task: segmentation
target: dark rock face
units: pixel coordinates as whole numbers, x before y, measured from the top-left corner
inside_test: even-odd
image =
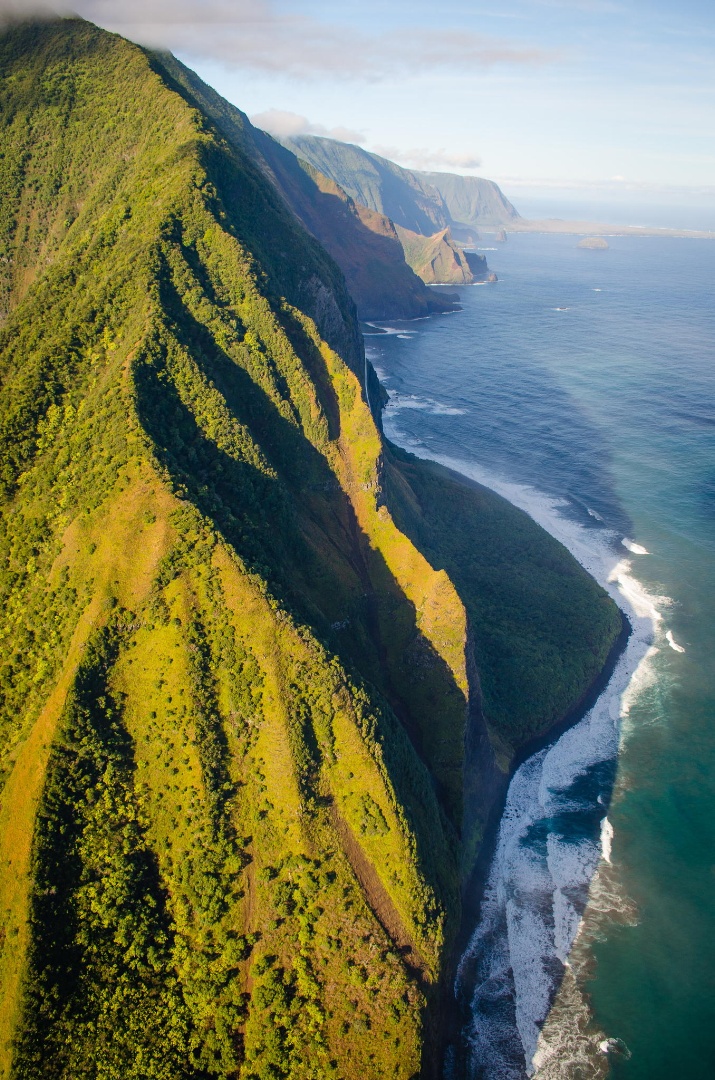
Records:
[[[473,252],[465,251],[465,256],[475,281],[480,281],[489,280],[489,276],[490,272],[487,263],[486,256]]]

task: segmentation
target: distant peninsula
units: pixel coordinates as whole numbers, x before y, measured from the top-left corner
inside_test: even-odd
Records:
[[[531,220],[522,217],[509,223],[506,228],[509,233],[557,233],[569,235],[594,235],[614,237],[619,236],[654,236],[676,238],[705,239],[715,239],[715,232],[706,230],[665,228],[633,225],[622,225],[575,220],[566,220],[555,218]]]

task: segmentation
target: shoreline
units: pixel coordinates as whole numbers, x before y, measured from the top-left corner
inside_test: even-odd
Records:
[[[522,745],[514,754],[507,772],[501,773],[494,760],[481,762],[488,785],[490,806],[478,855],[461,886],[462,906],[460,926],[447,961],[439,1011],[442,1015],[440,1057],[444,1063],[449,1055],[449,1077],[461,1080],[466,1068],[464,1031],[471,1018],[471,1005],[477,957],[468,955],[469,945],[481,922],[486,887],[497,849],[500,830],[512,780],[522,765],[536,754],[555,746],[569,732],[595,711],[607,692],[621,661],[631,647],[635,655],[625,671],[625,686],[614,689],[620,700],[631,685],[635,674],[648,653],[652,632],[643,632],[642,619],[647,619],[653,631],[653,616],[643,614],[630,596],[622,592],[621,581],[615,572],[620,563],[617,546],[607,543],[618,536],[613,530],[604,529],[606,537],[600,537],[602,551],[579,550],[579,543],[566,543],[564,535],[544,522],[542,513],[538,517],[518,501],[507,496],[499,488],[528,490],[530,495],[545,498],[552,513],[561,501],[526,485],[511,484],[494,476],[495,487],[480,481],[443,460],[418,453],[385,433],[386,438],[401,449],[438,465],[464,486],[488,491],[525,513],[564,547],[601,587],[605,589],[619,608],[621,627],[598,674],[587,689],[560,719]],[[566,532],[574,529],[588,531],[583,526],[563,518]],[[607,816],[611,796],[603,808]]]
[[[625,613],[621,612],[623,625],[601,671],[579,703],[548,730],[528,741],[514,756],[508,773],[499,776],[499,788],[492,804],[475,866],[462,884],[462,908],[461,923],[448,963],[449,981],[444,985],[442,1009],[446,1021],[442,1041],[442,1059],[445,1063],[449,1052],[449,1072],[444,1074],[449,1080],[467,1080],[466,1044],[464,1033],[471,1019],[471,1008],[476,979],[478,958],[467,954],[468,947],[480,924],[485,893],[497,847],[500,830],[511,783],[519,768],[534,755],[556,744],[561,737],[584,720],[607,689],[632,635],[633,628]],[[607,815],[610,801],[604,807]]]
[[[485,487],[495,491],[509,502],[530,513],[549,532],[582,558],[594,577],[603,584],[610,575],[609,591],[617,600],[621,609],[631,614],[633,600],[636,610],[631,615],[632,630],[627,639],[621,637],[620,650],[627,650],[610,691],[606,690],[608,668],[613,674],[620,658],[617,643],[590,689],[589,699],[580,701],[580,715],[587,713],[589,700],[606,692],[599,708],[602,717],[608,708],[612,713],[615,731],[621,731],[619,756],[605,770],[617,768],[620,778],[624,767],[624,747],[644,737],[638,726],[642,720],[650,721],[651,715],[660,720],[661,698],[655,699],[661,680],[674,679],[678,670],[672,662],[674,657],[673,633],[666,634],[672,624],[676,642],[687,648],[690,642],[680,637],[687,631],[675,624],[676,613],[671,613],[668,595],[673,596],[676,603],[681,599],[675,585],[661,583],[661,553],[656,537],[648,532],[649,522],[638,515],[639,501],[632,499],[625,504],[638,520],[640,528],[628,523],[626,514],[618,514],[619,500],[613,499],[613,511],[610,502],[588,502],[596,498],[600,489],[588,482],[589,476],[572,487],[581,497],[576,507],[558,506],[558,497],[543,497],[544,492],[533,491],[533,500],[529,501],[529,492],[516,491],[518,485],[499,484],[500,480],[513,474],[531,477],[536,489],[542,484],[555,491],[569,490],[569,502],[575,501],[567,484],[561,485],[561,472],[540,471],[524,454],[524,461],[503,438],[498,442],[489,438],[489,434],[475,430],[470,420],[451,421],[432,418],[432,397],[442,404],[472,405],[481,391],[479,383],[500,374],[502,361],[500,352],[496,362],[487,364],[484,356],[485,372],[467,367],[471,352],[488,353],[491,338],[481,337],[478,350],[470,335],[459,337],[455,326],[444,338],[445,343],[456,347],[464,342],[464,370],[451,361],[448,350],[443,357],[435,356],[433,368],[430,356],[432,342],[441,340],[436,336],[422,338],[417,348],[402,342],[366,340],[367,346],[374,345],[374,362],[389,374],[385,385],[404,394],[415,394],[415,408],[422,407],[426,414],[409,412],[388,409],[384,417],[386,434],[399,446],[417,456],[437,461],[444,468],[448,468],[459,485]],[[484,920],[471,945],[485,959],[490,940],[485,934],[493,905],[483,889],[490,874],[490,887],[509,890],[513,881],[519,883],[519,875],[512,873],[506,861],[494,854],[498,835],[504,816],[521,802],[520,789],[512,788],[507,805],[506,800],[509,787],[519,767],[533,754],[558,741],[570,724],[578,724],[579,714],[572,708],[569,716],[523,745],[519,751],[499,760],[505,772],[497,778],[498,790],[489,783],[478,781],[489,803],[489,816],[480,813],[479,821],[484,822],[478,859],[470,858],[464,877],[462,925],[453,946],[454,958],[450,957],[450,971],[445,978],[446,985],[444,994],[445,1041],[454,1047],[465,1019],[468,1025],[462,1037],[469,1037],[479,1033],[479,1038],[490,1039],[491,1025],[486,1022],[481,992],[476,997],[466,991],[467,976],[460,980],[461,1002],[455,1003],[453,991],[454,980],[449,984],[451,973],[461,961],[460,950],[467,944],[482,910]],[[609,820],[602,823],[605,832],[613,822],[616,834],[613,845],[613,867],[608,866],[609,847],[607,833],[601,845],[602,858],[599,864],[599,873],[624,901],[629,890],[623,878],[626,838],[630,847],[635,841],[630,820],[630,833],[623,819],[620,790],[617,786],[611,795],[601,789],[604,806],[596,804],[597,787],[591,794],[596,833],[593,839],[598,844],[598,816],[606,813]],[[573,1029],[565,1026],[564,1016],[572,1014],[557,1011],[552,1014],[552,1027],[544,1030],[545,1046],[552,1055],[561,1047],[571,1046],[566,1037],[575,1038]],[[591,897],[581,927],[584,936],[603,901],[603,885],[596,882],[591,886]],[[583,1005],[582,1018],[596,1010],[596,1022],[600,1025],[604,1022],[597,1013],[598,1000],[591,1002],[589,998],[590,984],[579,981],[579,993],[586,991],[579,1003]],[[564,756],[560,747],[551,757],[553,768],[543,773],[545,781],[567,774],[560,766]],[[582,728],[567,737],[566,742],[577,750],[588,737],[589,720],[585,720]],[[571,958],[574,963],[582,950],[589,962],[594,961],[589,937],[587,946],[571,945]],[[606,523],[598,519],[595,510],[600,510],[619,532],[609,536]],[[473,393],[461,390],[461,377],[474,379]],[[605,1060],[596,1046],[588,1041],[587,1051],[600,1061]],[[488,966],[484,961],[479,968],[480,974],[477,985],[487,976]],[[528,451],[528,413],[526,413],[527,429],[525,434],[522,426],[521,439]],[[612,1017],[607,1033],[622,1034]],[[542,1046],[537,1073],[543,1068],[551,1075],[546,1066]],[[449,392],[438,393],[443,372]],[[513,829],[506,820],[501,834],[504,839]],[[483,479],[493,461],[492,477],[496,484]],[[587,1036],[592,1030],[582,1025],[577,1033]],[[564,1008],[574,1002],[567,994],[561,1003]],[[577,519],[585,527],[580,533],[581,545],[575,523]],[[530,1004],[519,986],[519,994],[530,1010]],[[455,1069],[454,1076],[462,1079],[465,1070]],[[623,538],[630,538],[640,542],[635,548]],[[544,788],[544,800],[549,808],[552,802]],[[476,463],[483,459],[488,468],[482,471]],[[508,349],[511,338],[497,343]],[[569,519],[565,524],[556,519],[559,514]],[[532,1043],[528,1037],[525,1041],[530,1056]],[[570,241],[564,240],[567,249],[575,242],[576,236]],[[464,398],[458,402],[454,400],[453,391]],[[652,558],[646,557],[645,547],[654,554]],[[605,923],[611,917],[609,912],[602,916]],[[611,628],[611,635],[618,632],[617,624]],[[685,261],[685,247],[678,258]],[[475,821],[474,815],[470,813],[466,821]],[[621,234],[626,230],[614,228],[613,232]],[[476,1066],[476,1057],[471,1062],[472,1072]],[[567,481],[572,473],[563,471]],[[475,417],[484,415],[475,409]],[[572,536],[577,541],[574,547],[571,543]],[[665,575],[665,582],[670,582],[670,575]],[[647,609],[650,599],[652,615]],[[526,769],[532,770],[536,767],[529,764]],[[637,230],[637,235],[643,235],[644,230]],[[611,903],[610,892],[605,900]],[[587,510],[592,520],[586,519]],[[630,705],[631,719],[627,716]],[[491,313],[491,303],[486,306]],[[529,325],[524,321],[526,332]]]
[[[467,957],[466,952],[480,921],[485,889],[496,851],[500,828],[512,780],[522,764],[541,751],[555,745],[561,737],[587,717],[607,690],[634,633],[634,626],[626,613],[620,606],[621,630],[612,645],[600,671],[578,701],[571,706],[564,716],[530,739],[516,750],[506,773],[501,773],[492,759],[491,770],[495,789],[477,858],[474,865],[461,885],[462,909],[460,925],[448,962],[449,980],[445,982],[442,1007],[445,1024],[442,1042],[442,1057],[451,1050],[455,1080],[463,1075],[465,1064],[463,1057],[465,1050],[462,1034],[469,1021],[476,959]],[[437,461],[456,480],[469,487],[483,489],[487,486]],[[487,488],[492,493],[505,498],[501,493]],[[524,509],[507,499],[516,509]],[[462,986],[456,986],[457,976]]]
[[[511,782],[519,768],[534,755],[555,745],[561,737],[585,719],[608,688],[619,661],[624,654],[633,633],[633,627],[625,613],[621,611],[622,629],[612,646],[602,669],[578,703],[573,706],[562,719],[540,734],[533,737],[515,753],[508,772],[499,775],[500,787],[498,795],[491,807],[482,842],[474,867],[463,885],[463,892],[470,890],[473,897],[471,901],[463,897],[463,923],[468,922],[470,928],[461,925],[456,948],[461,958],[477,925],[485,886],[495,851],[500,826]]]

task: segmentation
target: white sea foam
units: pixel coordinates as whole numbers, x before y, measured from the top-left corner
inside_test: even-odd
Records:
[[[670,647],[675,651],[679,653],[684,653],[685,651],[684,647],[675,642],[673,636],[672,631],[667,631],[666,635],[666,639]]]
[[[653,644],[646,652],[634,673],[621,699],[621,739],[629,733],[628,719],[632,705],[649,689],[655,684],[657,677],[655,668],[651,661],[661,651]]]
[[[399,394],[395,392],[390,394],[388,406],[390,410],[398,411],[403,409],[422,410],[435,415],[464,415],[466,410],[453,406],[446,405],[431,398],[424,398],[409,394]]]
[[[370,327],[376,331],[374,335],[366,335],[370,337],[401,336],[407,332],[403,329],[399,329],[391,326],[381,326],[375,323],[365,323],[365,325]],[[415,334],[419,331],[407,331],[408,334]]]
[[[473,1028],[470,1034],[473,1073],[494,1080],[515,1080],[526,1075],[542,1078],[570,1076],[558,1063],[571,1059],[564,1049],[570,1043],[567,1029],[557,1031],[546,1044],[540,1035],[551,1008],[553,997],[580,929],[584,906],[601,857],[607,862],[611,859],[611,825],[604,817],[598,839],[566,837],[549,823],[576,807],[570,790],[577,777],[617,754],[622,699],[647,652],[653,623],[630,613],[636,627],[607,687],[587,716],[550,747],[533,756],[517,770],[510,785],[482,907],[482,917],[464,959],[477,958],[478,984],[473,1001]],[[493,1000],[513,1001],[514,1023],[520,1039],[521,1062],[512,1041],[494,1031]],[[543,852],[533,841],[534,829],[549,827]],[[492,1001],[486,1009],[483,992],[489,986]],[[494,948],[502,926],[502,950]]]
[[[602,818],[600,834],[592,838],[563,835],[555,821],[576,809],[579,797],[571,795],[576,780],[617,756],[622,725],[636,696],[651,681],[650,662],[658,650],[652,645],[669,598],[652,594],[633,576],[631,561],[617,557],[618,536],[605,529],[588,528],[561,513],[569,504],[524,485],[493,475],[474,463],[426,452],[424,446],[405,438],[385,413],[388,436],[419,456],[428,456],[496,491],[528,514],[561,542],[610,594],[627,615],[633,630],[608,684],[587,715],[549,747],[535,754],[516,771],[510,784],[481,908],[481,919],[458,970],[457,989],[461,988],[467,967],[477,970],[468,1040],[472,1073],[488,1080],[520,1080],[526,1075],[545,1080],[570,1076],[568,1062],[582,1062],[598,1051],[594,1040],[582,1041],[586,1004],[565,1010],[563,1024],[544,1041],[542,1033],[570,954],[579,935],[586,902],[590,903],[598,866],[610,864],[613,832],[607,817]],[[569,989],[575,1003],[579,993],[575,983]]]
[[[607,863],[611,863],[612,844],[614,833],[614,829],[607,816],[602,819],[600,836],[602,856]]]
[[[622,538],[621,543],[627,550],[634,554],[641,555],[646,555],[651,554],[646,548],[627,538]]]

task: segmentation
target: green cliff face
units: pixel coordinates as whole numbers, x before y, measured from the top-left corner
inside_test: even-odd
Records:
[[[299,223],[244,137],[182,84],[172,63],[78,20],[15,27],[0,38],[0,634],[3,640],[0,709],[0,1075],[9,1078],[242,1078],[412,1077],[432,1071],[439,1037],[431,1016],[460,920],[460,884],[466,863],[463,827],[465,746],[482,713],[471,642],[520,624],[519,596],[512,595],[507,623],[492,617],[500,599],[478,574],[464,604],[453,583],[470,570],[463,553],[443,549],[433,524],[448,510],[427,470],[385,449],[363,393],[364,360],[351,297],[335,263]],[[571,569],[567,588],[541,596],[546,604],[580,603],[576,628],[556,629],[553,647],[573,656],[578,673],[562,696],[550,692],[545,671],[535,731],[590,682],[610,641],[607,627],[594,650],[581,648],[593,587],[560,548],[549,556]],[[483,683],[495,739],[509,740],[509,721],[493,646]],[[528,568],[535,527],[521,515],[510,550]],[[512,695],[523,673],[539,681],[539,658],[533,650],[509,675]],[[467,525],[497,504],[487,493],[479,505],[468,495]]]

